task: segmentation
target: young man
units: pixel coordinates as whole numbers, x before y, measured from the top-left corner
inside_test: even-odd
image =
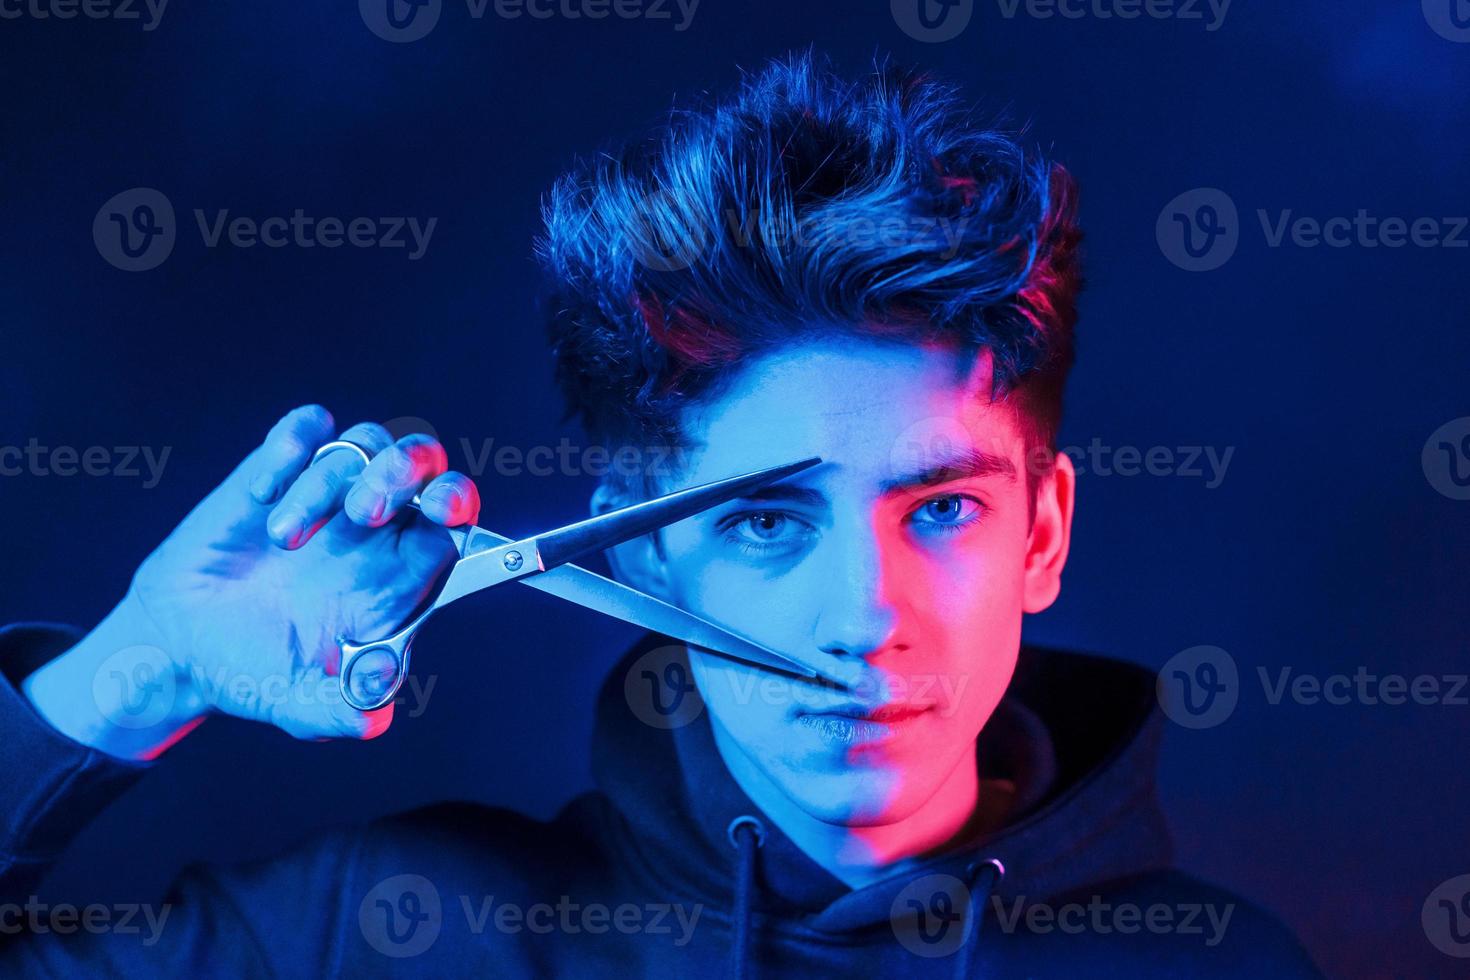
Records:
[[[1068,175],[966,120],[952,92],[924,78],[885,71],[851,85],[804,57],[754,75],[732,100],[676,119],[657,143],[566,176],[549,196],[539,253],[550,275],[550,325],[561,382],[594,439],[606,444],[677,448],[667,473],[603,482],[592,509],[813,455],[822,465],[615,550],[619,578],[787,653],[840,665],[855,681],[844,694],[647,636],[606,681],[593,746],[598,791],[576,799],[550,824],[471,806],[443,807],[342,830],[261,866],[194,870],[178,883],[158,935],[51,935],[8,918],[5,962],[28,972],[320,975],[408,970],[453,975],[1313,975],[1312,966],[1284,929],[1237,898],[1173,871],[1151,774],[1160,729],[1151,674],[1120,662],[1020,647],[1021,619],[1056,600],[1069,544],[1076,478],[1055,444],[1080,284],[1075,198]],[[339,430],[323,408],[293,410],[145,562],[118,608],[81,640],[53,628],[13,627],[1,637],[0,740],[6,759],[0,901],[22,903],[49,860],[86,820],[212,711],[259,719],[303,738],[372,737],[388,727],[393,707],[360,714],[336,694],[334,635],[385,636],[404,622],[452,555],[441,528],[477,519],[478,492],[426,435],[393,441],[374,423]],[[377,455],[336,452],[311,463],[316,448],[341,438]]]

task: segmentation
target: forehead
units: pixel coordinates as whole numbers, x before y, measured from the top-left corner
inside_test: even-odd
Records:
[[[688,459],[695,477],[718,476],[740,469],[774,465],[815,454],[857,479],[881,480],[950,451],[980,450],[1019,459],[1023,450],[1013,409],[1003,400],[991,401],[992,366],[988,352],[967,355],[939,345],[895,344],[843,336],[788,347],[747,364],[716,396],[687,411],[682,421],[692,446]]]

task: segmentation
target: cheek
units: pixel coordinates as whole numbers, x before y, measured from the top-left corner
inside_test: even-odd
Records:
[[[813,570],[800,564],[780,574],[755,564],[731,560],[715,545],[670,541],[668,567],[668,593],[673,603],[775,649],[805,649],[811,642],[811,618],[813,606],[810,576]],[[675,544],[686,546],[676,551]]]
[[[968,542],[896,548],[894,560],[886,564],[885,572],[894,602],[914,632],[914,645],[922,649],[926,637],[932,642],[945,639],[962,648],[987,645],[992,637],[1005,636],[1019,626],[1024,595],[1024,540],[1007,529],[979,529]]]

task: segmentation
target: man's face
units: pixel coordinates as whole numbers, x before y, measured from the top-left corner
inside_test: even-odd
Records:
[[[1027,452],[1011,407],[989,401],[989,358],[963,358],[949,351],[846,339],[794,346],[750,365],[719,395],[682,420],[693,446],[675,483],[688,486],[816,455],[824,462],[750,498],[734,500],[664,530],[662,556],[651,558],[652,587],[677,604],[799,659],[828,655],[843,660],[861,681],[846,695],[698,651],[690,652],[696,679],[722,746],[734,745],[752,770],[806,812],[825,822],[856,826],[888,824],[922,807],[959,765],[972,766],[972,745],[1013,675],[1023,613],[1049,605],[1056,588],[1034,569],[1050,555],[1047,541],[1036,542],[1028,512]],[[1042,507],[1042,536],[1058,534],[1052,508]]]

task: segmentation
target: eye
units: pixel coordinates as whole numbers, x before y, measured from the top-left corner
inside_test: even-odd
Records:
[[[765,541],[778,539],[786,525],[788,519],[782,514],[765,512],[748,516],[740,522],[740,526],[747,528],[753,537]]]
[[[956,494],[952,494],[927,500],[910,516],[911,522],[922,531],[955,532],[979,520],[985,510],[984,504],[972,497]]]
[[[785,513],[774,511],[762,511],[733,515],[720,526],[726,539],[737,545],[743,552],[752,554],[788,550],[800,544],[811,529],[807,523]]]

